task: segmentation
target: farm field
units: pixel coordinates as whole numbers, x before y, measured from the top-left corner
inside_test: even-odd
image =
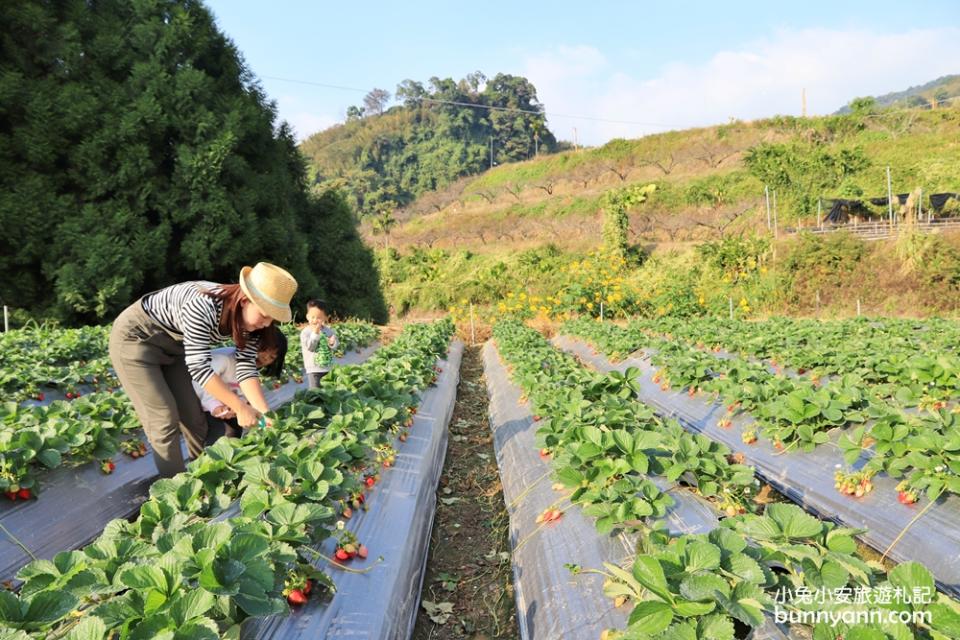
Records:
[[[760,321],[659,317],[613,323],[585,317],[555,324],[552,338],[520,320],[498,320],[483,353],[493,444],[507,508],[518,634],[525,638],[960,638],[960,456],[958,323],[945,320],[861,319],[822,321],[775,318]],[[127,637],[336,637],[345,632],[380,637],[411,634],[417,610],[460,363],[453,322],[408,325],[384,346],[372,324],[341,323],[341,363],[316,392],[303,390],[299,350],[290,349],[282,377],[269,381],[275,428],[217,442],[174,479],[158,480],[131,407],[103,362],[106,332],[30,328],[7,333],[4,355],[34,377],[9,383],[3,417],[2,568],[12,590],[3,592],[3,624],[10,638]],[[390,606],[378,608],[360,596],[373,590]],[[89,527],[69,526],[85,512]]]

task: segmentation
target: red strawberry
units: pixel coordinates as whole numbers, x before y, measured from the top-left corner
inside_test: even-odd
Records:
[[[288,594],[287,599],[290,604],[295,606],[304,605],[307,601],[307,596],[303,590],[298,589],[294,589]]]
[[[346,519],[348,519],[352,517],[353,510],[352,512],[352,510],[349,506],[344,508],[342,512],[342,516]]]
[[[68,391],[67,393],[66,391],[66,398],[68,399],[72,399],[73,397],[73,393]]]
[[[111,460],[107,460],[101,463],[101,471],[105,474],[111,474],[115,469],[115,464]]]
[[[277,382],[275,382],[273,386],[274,389],[278,389],[282,386],[281,383]]]
[[[8,492],[5,492],[6,497],[12,501],[16,501],[18,494],[18,492],[10,491],[6,491]]]
[[[347,561],[350,557],[349,553],[343,548],[338,548],[335,553],[335,558],[340,561]]]
[[[307,595],[309,595],[312,590],[313,581],[312,579],[308,579],[305,581],[305,585],[303,589],[303,593]]]
[[[361,544],[359,546],[357,554],[358,554],[360,558],[364,559],[368,557],[368,550],[366,546]]]
[[[541,420],[542,419],[541,416],[537,415],[534,415],[533,417],[533,421],[537,422]]]
[[[41,402],[44,401],[45,395],[44,393],[38,393],[36,397],[37,400]]]
[[[546,448],[542,448],[539,453],[542,458],[546,458],[550,457],[550,453],[549,449]]]
[[[401,433],[399,437],[399,439],[401,442],[405,442],[407,439],[407,434],[405,433]]]
[[[367,487],[372,487],[375,485],[376,481],[374,477],[372,476],[368,476],[364,481]]]
[[[21,488],[17,494],[20,498],[26,500],[31,498],[31,490],[28,488]]]

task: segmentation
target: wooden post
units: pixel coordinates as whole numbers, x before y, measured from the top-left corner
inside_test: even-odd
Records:
[[[776,197],[777,193],[775,189],[773,195],[773,220],[774,238],[776,239],[778,235],[777,210],[777,199]]]
[[[602,300],[601,299],[600,306],[600,322],[602,323],[604,320],[604,304]]]
[[[858,297],[856,307],[857,318],[861,316],[861,301]]]
[[[772,229],[771,228],[771,213],[770,204],[769,187],[765,185],[765,190],[766,208],[767,216],[768,230]]]
[[[729,305],[729,314],[730,320],[734,320],[734,307],[732,297],[730,297],[729,299],[728,297]]]

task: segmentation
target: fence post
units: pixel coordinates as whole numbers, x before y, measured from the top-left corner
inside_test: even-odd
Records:
[[[729,307],[729,316],[730,320],[734,320],[734,307],[732,297],[728,297]]]
[[[773,220],[774,238],[776,239],[778,235],[777,210],[777,193],[775,189],[773,192]]]
[[[765,184],[765,190],[766,208],[767,216],[768,230],[772,229],[771,228],[771,213],[770,204],[769,187]]]
[[[600,322],[602,323],[604,320],[604,305],[602,300],[601,299],[600,306]]]

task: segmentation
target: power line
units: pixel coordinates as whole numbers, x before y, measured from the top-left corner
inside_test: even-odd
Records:
[[[591,116],[564,114],[560,113],[491,105],[476,104],[467,102],[422,97],[415,99],[422,102],[489,110],[495,111],[541,115],[548,118],[561,118],[585,120],[604,123],[659,127],[667,129],[674,128],[673,126],[660,123],[620,120],[610,119]],[[362,89],[337,85],[271,76],[260,76],[261,78],[293,83],[363,93],[368,93],[368,89]]]

